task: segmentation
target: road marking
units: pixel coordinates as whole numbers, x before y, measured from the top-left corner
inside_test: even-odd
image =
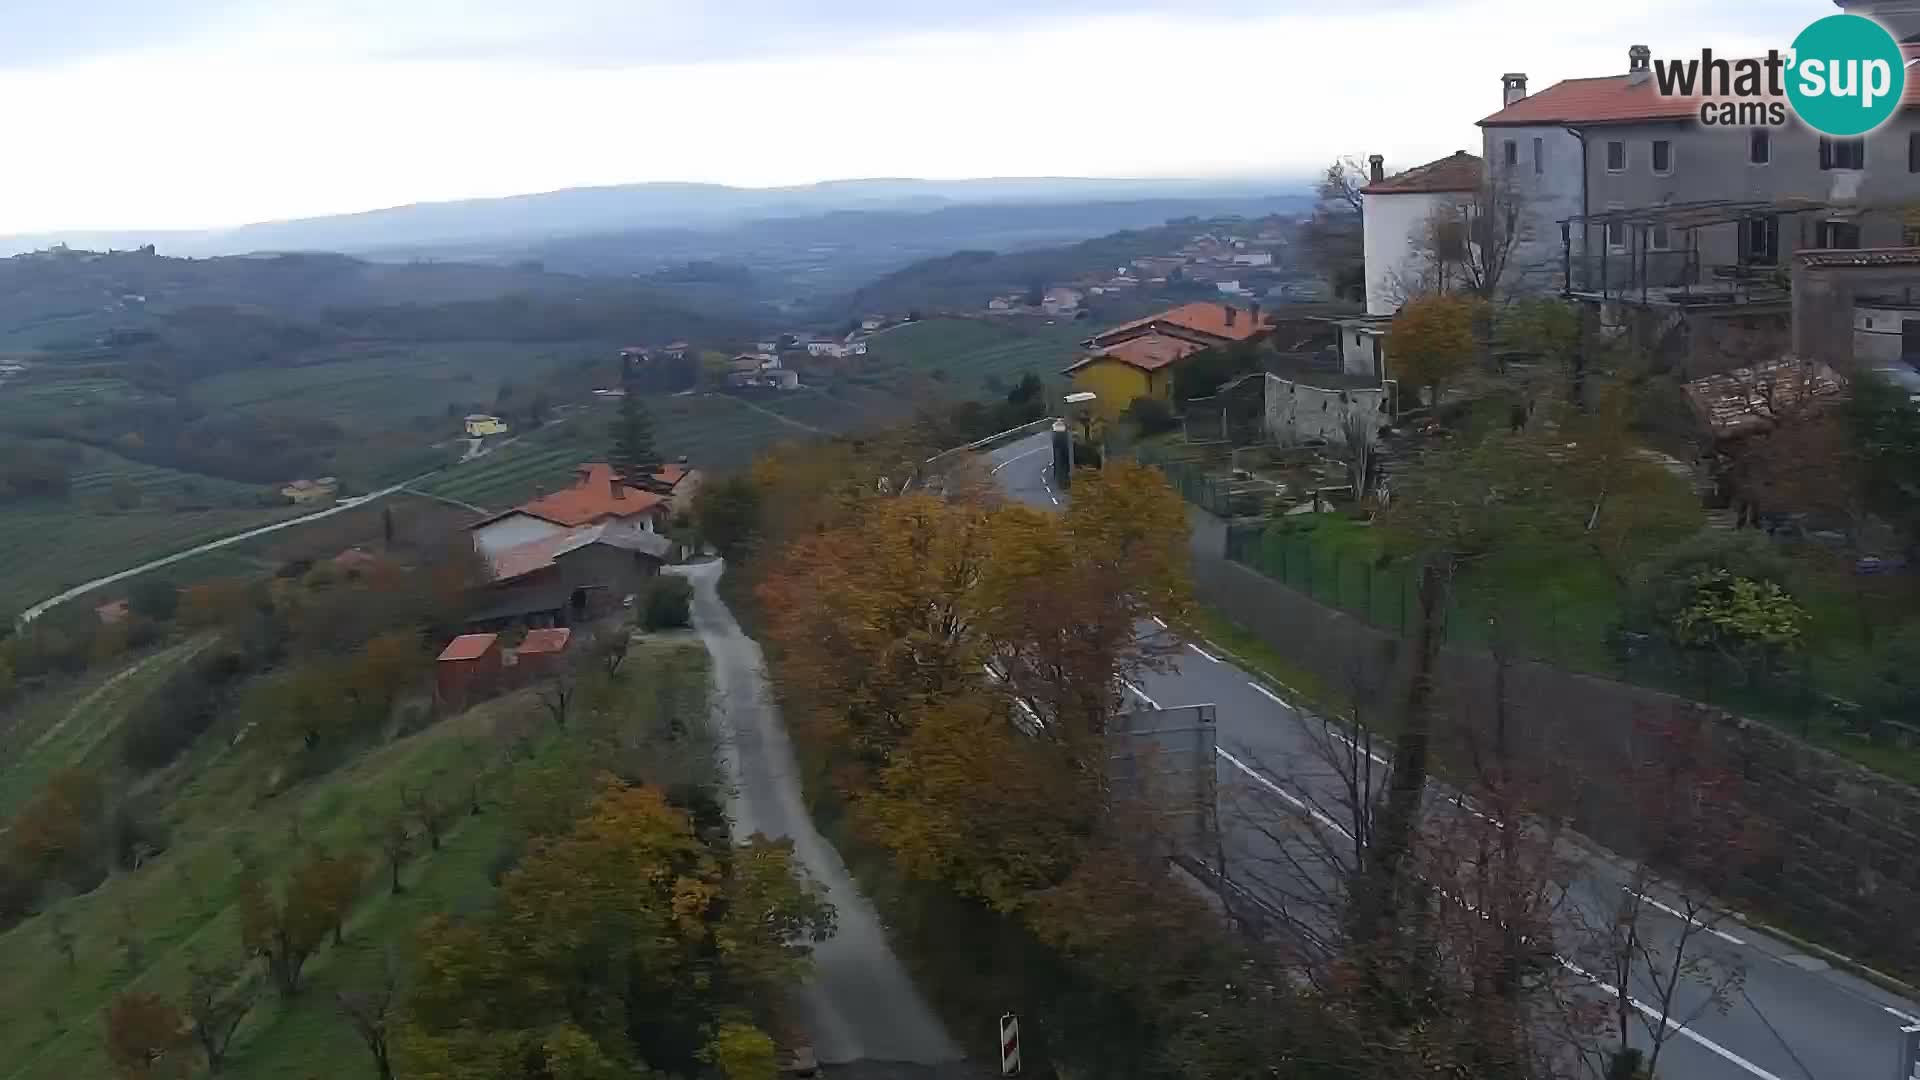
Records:
[[[1192,643],[1188,643],[1187,647],[1209,661],[1217,664],[1222,662],[1219,658],[1208,653]]]
[[[1267,789],[1298,809],[1307,813],[1315,822],[1333,830],[1350,840],[1354,836],[1340,824],[1273,782],[1224,749],[1216,747],[1217,755]]]
[[[1149,706],[1155,709],[1160,709],[1161,705],[1139,688],[1127,680],[1121,679],[1121,684]]]
[[[1055,497],[1050,494],[1049,496],[1050,502],[1054,505],[1059,505],[1059,499]]]
[[[1370,750],[1362,751],[1357,742],[1343,734],[1330,728],[1329,735],[1347,745],[1352,750],[1356,752],[1363,752],[1367,758],[1376,764],[1383,766],[1389,766],[1391,762]]]
[[[1763,1080],[1783,1080],[1779,1076],[1759,1066],[1669,1017],[1662,1018],[1660,1011],[1637,1000],[1564,958],[1556,956],[1556,960],[1567,970],[1588,980],[1610,995],[1623,999],[1634,1008],[1670,1028],[1676,1033],[1685,1037]]]
[[[1051,446],[1041,446],[1010,458],[994,466],[990,471],[990,475],[996,474],[1002,469],[1026,457],[1049,450]]]
[[[1888,1006],[1883,1006],[1884,1011],[1889,1013],[1909,1024],[1916,1025],[1920,1025],[1920,1017],[1916,1017],[1912,1016]]]
[[[1284,707],[1292,708],[1286,701],[1259,684],[1249,681],[1248,685],[1257,692]]]
[[[1153,616],[1151,620],[1163,630],[1169,629],[1168,625],[1164,620],[1157,616]]]
[[[1635,894],[1629,886],[1621,885],[1622,889],[1630,895],[1635,895],[1646,903],[1660,911],[1703,930],[1732,944],[1743,946],[1747,943],[1742,939],[1714,928],[1643,893]]]

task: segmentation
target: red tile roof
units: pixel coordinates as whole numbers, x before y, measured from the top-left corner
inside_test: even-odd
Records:
[[[543,537],[494,553],[490,559],[494,582],[504,582],[553,565],[557,558],[590,544],[603,543],[626,550],[642,552],[663,561],[672,547],[672,542],[663,536],[634,527],[604,523],[596,526],[573,528]]]
[[[1149,372],[1164,368],[1204,348],[1196,342],[1151,333],[1107,347],[1077,362],[1066,370],[1072,372],[1102,360],[1113,360]]]
[[[494,646],[497,639],[496,633],[462,635],[453,639],[438,657],[439,661],[462,661],[478,659]]]
[[[1272,328],[1271,322],[1264,318],[1256,319],[1251,309],[1210,302],[1195,302],[1109,329],[1091,339],[1091,344],[1097,348],[1106,343],[1116,343],[1134,331],[1158,329],[1162,327],[1179,330],[1223,341],[1237,341],[1251,338]],[[1230,316],[1234,322],[1228,326]]]
[[[665,501],[661,496],[616,482],[612,467],[605,463],[590,463],[579,467],[580,478],[573,487],[522,504],[518,509],[528,514],[569,527],[584,525],[607,519],[623,519],[658,507]]]
[[[1465,151],[1459,151],[1447,157],[1412,168],[1361,188],[1362,194],[1424,193],[1474,191],[1483,183],[1485,172],[1483,159]]]
[[[1691,119],[1697,117],[1702,98],[1662,97],[1653,76],[1634,83],[1632,75],[1622,75],[1564,80],[1539,93],[1526,97],[1479,121],[1484,126],[1572,124]]]
[[[528,631],[517,650],[518,655],[559,653],[566,649],[570,640],[571,632],[569,628],[542,628]]]

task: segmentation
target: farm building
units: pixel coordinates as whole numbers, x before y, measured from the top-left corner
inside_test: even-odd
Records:
[[[652,491],[618,479],[608,463],[591,463],[579,466],[575,485],[533,500],[473,525],[470,530],[476,549],[489,558],[523,544],[559,535],[575,528],[614,521],[632,524],[647,531],[655,531],[673,510],[673,500],[691,472],[683,463],[664,467],[646,482]]]
[[[491,581],[485,588],[469,625],[497,629],[511,625],[566,626],[617,611],[668,559],[675,549],[672,541],[656,532],[618,521],[568,529],[489,554]]]
[[[464,427],[466,435],[473,438],[504,434],[509,430],[507,425],[497,416],[482,414],[474,414],[464,417]]]
[[[530,629],[515,652],[517,676],[522,679],[530,679],[558,673],[567,661],[572,634],[568,627]]]
[[[503,665],[502,655],[497,636],[491,633],[463,634],[449,642],[437,659],[435,687],[436,703],[445,708],[464,709],[469,702],[490,692],[498,685]]]

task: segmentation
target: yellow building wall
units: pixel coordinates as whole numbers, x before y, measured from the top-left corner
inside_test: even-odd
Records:
[[[468,436],[477,438],[485,436],[504,433],[508,430],[507,426],[496,417],[488,417],[465,420],[465,426]]]
[[[1093,407],[1093,414],[1105,420],[1116,420],[1134,399],[1145,396],[1168,399],[1171,377],[1168,369],[1150,373],[1121,362],[1106,360],[1095,362],[1074,372],[1072,379],[1075,391],[1089,391],[1099,396]]]

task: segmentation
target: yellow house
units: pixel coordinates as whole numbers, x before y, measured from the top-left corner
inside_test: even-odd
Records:
[[[1145,336],[1131,339],[1091,353],[1067,369],[1076,391],[1092,392],[1098,396],[1092,410],[1095,416],[1105,420],[1116,420],[1136,398],[1156,398],[1171,403],[1173,371],[1178,362],[1203,347],[1195,343],[1162,336]]]
[[[497,416],[476,414],[465,417],[464,423],[466,434],[470,437],[477,438],[505,433],[509,430],[506,424]]]
[[[1173,370],[1181,361],[1204,348],[1228,345],[1261,337],[1274,328],[1256,303],[1243,309],[1231,304],[1196,301],[1104,331],[1084,343],[1089,353],[1064,372],[1071,376],[1076,390],[1098,394],[1093,414],[1107,420],[1115,419],[1138,397],[1152,397],[1171,402]]]

